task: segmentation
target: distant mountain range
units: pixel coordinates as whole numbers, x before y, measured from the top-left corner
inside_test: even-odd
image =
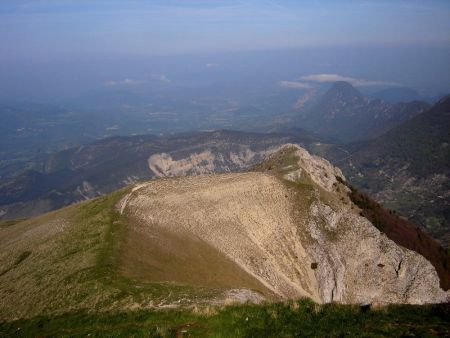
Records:
[[[339,143],[346,143],[354,141],[371,139],[381,135],[390,129],[408,120],[414,116],[422,112],[429,107],[426,103],[417,101],[393,104],[377,99],[370,99],[364,96],[348,82],[337,82],[317,100],[313,105],[302,112],[298,122],[301,127],[307,130],[317,133],[323,137]]]

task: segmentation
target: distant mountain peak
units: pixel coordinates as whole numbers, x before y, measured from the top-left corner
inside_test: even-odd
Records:
[[[334,82],[331,88],[336,88],[345,89],[345,88],[349,89],[356,90],[353,85],[352,86],[349,82],[343,81],[338,81]]]
[[[348,82],[340,81],[333,84],[329,90],[324,94],[319,102],[312,110],[314,112],[310,117],[312,120],[312,129],[320,128],[324,121],[330,122],[342,116],[349,116],[353,115],[356,108],[360,107],[366,103],[364,96]]]
[[[380,135],[386,131],[422,112],[427,106],[420,102],[412,102],[392,104],[378,99],[371,100],[362,94],[352,84],[342,81],[334,83],[308,112],[304,116],[302,122],[305,129],[316,133],[322,136],[338,142],[351,142],[357,140],[369,139]]]
[[[363,95],[352,85],[350,83],[343,81],[339,81],[334,83],[330,89],[328,90],[324,96],[325,97],[335,98],[350,99],[354,100],[355,99],[362,102],[364,99]]]

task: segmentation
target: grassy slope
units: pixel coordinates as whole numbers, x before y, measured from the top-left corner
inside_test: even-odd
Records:
[[[52,315],[70,311],[85,309],[92,311],[122,310],[133,308],[139,305],[166,304],[184,298],[194,298],[203,299],[215,296],[218,292],[206,288],[175,285],[166,283],[148,283],[124,276],[120,273],[121,255],[120,247],[125,233],[125,221],[115,210],[115,204],[123,195],[123,190],[88,202],[76,205],[32,219],[0,228],[0,320],[8,320],[44,314]]]
[[[182,233],[175,233],[159,228],[150,232],[138,230],[139,226],[134,226],[134,222],[130,220],[125,241],[121,249],[120,272],[124,275],[143,282],[159,283],[169,281],[182,285],[194,285],[210,288],[210,292],[219,294],[226,288],[245,288],[256,290],[265,295],[271,297],[272,293],[255,278],[243,270],[238,265],[215,248],[204,241],[186,232]]]
[[[103,198],[77,205],[9,226],[1,230],[1,263],[6,269],[0,273],[0,318],[24,317],[44,313],[57,313],[76,309],[109,307],[117,291],[103,283],[102,278],[112,264],[113,256],[107,257],[112,248],[114,232],[119,229],[119,224],[114,224],[115,216],[107,211],[121,195],[121,191]]]
[[[395,306],[365,311],[356,306],[331,304],[319,305],[307,300],[260,305],[230,306],[223,308],[211,308],[195,311],[182,310],[142,311],[115,313],[89,314],[85,312],[74,312],[55,317],[41,317],[0,324],[0,337],[12,336],[25,337],[33,336],[50,337],[60,336],[81,337],[89,336],[94,337],[110,336],[121,337],[179,337],[183,336],[204,337],[291,337],[295,336],[320,337],[340,337],[344,336],[359,337],[402,336],[448,336],[450,332],[450,310],[448,305],[432,306]]]

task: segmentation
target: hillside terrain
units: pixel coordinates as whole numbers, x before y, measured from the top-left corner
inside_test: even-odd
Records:
[[[343,169],[350,182],[370,195],[387,207],[394,210],[419,225],[448,248],[450,241],[450,147],[450,98],[447,96],[431,108],[374,140],[369,142],[353,144],[345,147],[330,147],[322,146],[326,157]]]
[[[427,104],[419,101],[392,103],[378,99],[370,99],[364,96],[355,88],[350,83],[340,81],[336,83],[326,92],[320,97],[316,99],[315,104],[300,112],[299,125],[306,130],[316,133],[327,139],[340,143],[346,143],[354,141],[371,139],[381,135],[396,126],[408,120],[412,117],[424,111],[428,106]]]
[[[109,138],[86,145],[44,156],[28,162],[26,167],[22,171],[14,170],[11,174],[0,181],[0,219],[8,219],[30,217],[80,201],[110,192],[141,180],[147,180],[154,177],[219,172],[230,172],[240,170],[261,161],[265,155],[283,143],[290,142],[308,143],[313,139],[307,133],[297,136],[282,134],[265,134],[225,131],[203,132],[166,137],[148,136],[118,137]]]
[[[438,287],[442,280],[431,263],[419,254],[398,245],[383,234],[362,215],[359,207],[353,203],[341,172],[324,160],[313,156],[298,146],[291,145],[284,147],[248,172],[157,179],[137,184],[123,190],[21,222],[2,222],[0,230],[0,317],[4,320],[33,317],[38,315],[53,316],[75,311],[102,312],[144,309],[184,308],[242,302],[276,301],[306,297],[318,303],[373,303],[377,304],[404,303],[422,304],[445,301],[449,294]]]

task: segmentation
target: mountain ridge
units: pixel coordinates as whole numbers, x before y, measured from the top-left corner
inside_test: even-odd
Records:
[[[350,199],[341,171],[325,160],[311,155],[302,148],[291,144],[282,147],[248,172],[216,174],[157,179],[135,185],[102,197],[71,206],[25,221],[0,227],[0,259],[4,270],[0,272],[0,318],[5,319],[29,317],[39,314],[54,315],[69,310],[92,309],[98,312],[132,309],[161,309],[169,307],[187,307],[198,304],[225,304],[229,302],[257,302],[306,296],[319,302],[362,303],[386,304],[393,303],[433,303],[445,301],[448,293],[439,288],[439,278],[433,266],[419,254],[399,246],[385,236],[364,217],[359,214],[359,209]],[[201,273],[190,278],[187,272]]]

